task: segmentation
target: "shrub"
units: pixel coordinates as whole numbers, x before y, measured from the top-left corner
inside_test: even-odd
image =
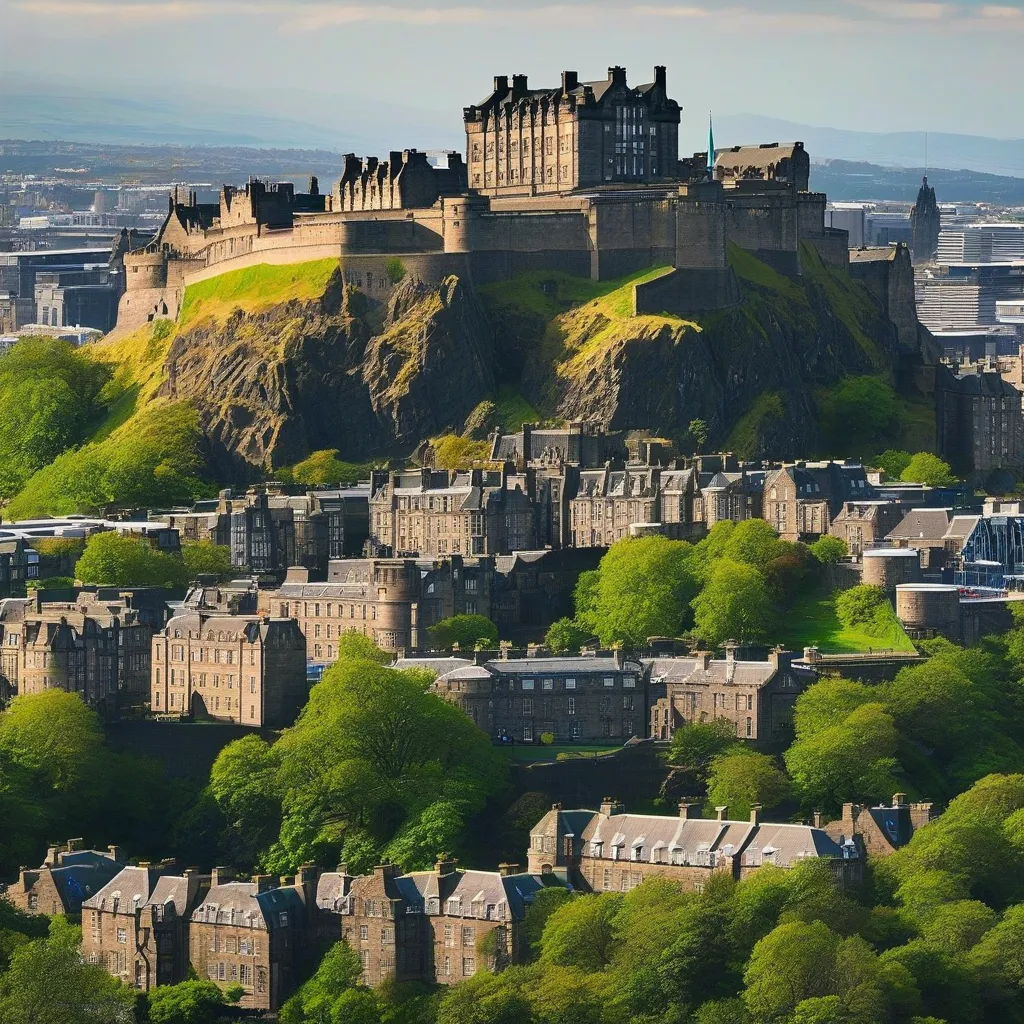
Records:
[[[395,257],[388,260],[385,265],[385,273],[393,285],[397,285],[406,277],[408,272],[404,262],[399,258]]]
[[[832,564],[839,561],[848,555],[848,548],[846,542],[838,537],[825,535],[810,545],[810,551],[818,561],[824,564]]]

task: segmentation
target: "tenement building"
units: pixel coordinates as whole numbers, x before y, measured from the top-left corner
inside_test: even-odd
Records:
[[[82,591],[75,602],[46,602],[38,590],[31,598],[4,600],[0,606],[0,671],[9,689],[19,694],[39,693],[51,688],[79,694],[85,703],[109,719],[117,716],[120,705],[144,705],[149,690],[151,626],[131,607],[129,594],[101,598],[97,593]]]
[[[664,686],[666,695],[653,702],[650,715],[650,735],[661,740],[671,739],[677,729],[689,724],[720,719],[729,721],[735,728],[737,738],[771,746],[785,745],[793,738],[793,708],[797,699],[816,679],[814,672],[793,665],[795,655],[778,650],[771,652],[767,661],[744,661],[737,658],[735,646],[729,644],[724,659],[713,659],[710,653],[702,652],[691,658],[673,658],[655,659],[647,663],[651,686]]]
[[[279,884],[266,875],[257,875],[250,881],[233,881],[229,870],[219,867],[213,870],[210,887],[189,918],[188,930],[191,967],[201,979],[209,979],[225,990],[239,985],[244,991],[238,1005],[248,1010],[278,1010],[310,968],[315,965],[317,925],[317,871],[305,866],[294,879],[281,879]]]
[[[800,462],[770,471],[764,479],[763,516],[784,540],[809,542],[829,533],[832,521],[839,515],[844,503],[853,500],[869,500],[876,496],[861,464],[832,462],[812,463]]]
[[[891,806],[869,806],[852,803],[844,803],[841,818],[823,825],[826,832],[834,838],[853,836],[868,857],[884,857],[910,842],[915,832],[928,823],[933,818],[933,804],[929,802],[908,802],[904,793],[896,793],[893,798]]]
[[[176,875],[173,864],[154,865],[143,864],[124,868],[102,888],[82,903],[82,954],[86,962],[100,965],[127,985],[146,991],[159,985],[177,984],[189,977],[188,919],[209,885],[209,879],[190,869]]]
[[[291,725],[307,698],[305,640],[294,619],[186,611],[171,619],[164,630],[152,637],[151,711],[156,714],[205,716],[256,728],[279,728]]]
[[[464,109],[470,187],[485,194],[504,196],[555,194],[613,183],[644,183],[669,182],[677,175],[680,106],[667,95],[666,68],[656,67],[653,82],[635,87],[628,86],[625,67],[609,68],[606,80],[580,83],[577,72],[563,71],[560,86],[530,90],[526,75],[497,76],[492,93],[479,104]]]
[[[370,512],[370,546],[375,553],[397,557],[444,557],[450,555],[492,555],[532,548],[535,542],[534,513],[525,478],[517,476],[506,468],[499,471],[474,470],[454,473],[427,470],[372,474]]]
[[[822,829],[806,825],[763,822],[756,808],[746,822],[728,819],[728,807],[718,807],[716,819],[700,818],[697,807],[682,803],[678,817],[627,814],[623,805],[609,799],[597,810],[563,810],[557,803],[530,832],[529,870],[542,874],[558,870],[567,872],[570,883],[584,892],[629,891],[651,878],[668,878],[678,883],[683,889],[701,891],[716,872],[742,880],[766,864],[788,870],[809,859],[825,859],[842,885],[860,882],[864,865],[857,845],[848,835],[834,839]]]
[[[346,559],[329,562],[328,581],[320,583],[310,582],[308,569],[292,568],[280,587],[258,591],[258,607],[260,614],[295,618],[306,640],[307,661],[331,663],[335,660],[338,641],[345,632],[356,632],[371,638],[381,649],[395,651],[417,647],[428,640],[427,630],[442,619],[458,614],[479,614],[490,617],[494,567],[492,558],[466,558],[456,555],[423,563],[414,559]]]
[[[611,655],[577,657],[495,658],[480,664],[466,663],[443,673],[432,685],[432,690],[463,709],[480,729],[499,742],[534,743],[549,735],[554,742],[596,743],[614,741],[621,744],[633,737],[645,735],[649,710],[649,691],[643,666],[617,651]]]
[[[493,971],[529,959],[529,949],[521,928],[528,906],[543,887],[563,884],[553,874],[521,873],[515,865],[503,865],[499,872],[463,870],[450,861],[441,861],[433,870],[402,875],[396,865],[377,866],[370,876],[351,877],[341,868],[320,878],[316,901],[321,913],[328,921],[328,941],[344,940],[360,957],[363,984],[374,986],[386,981],[452,985],[483,971]]]
[[[124,856],[120,848],[112,845],[106,852],[82,849],[82,839],[71,839],[66,844],[49,847],[43,865],[34,869],[21,867],[18,879],[7,888],[6,897],[23,913],[74,916],[80,913],[83,902],[103,888],[123,867]]]

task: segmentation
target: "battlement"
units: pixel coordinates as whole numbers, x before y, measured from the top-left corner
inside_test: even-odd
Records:
[[[447,167],[437,167],[429,162],[427,154],[413,149],[392,151],[387,161],[371,156],[360,159],[354,154],[346,154],[343,159],[343,172],[333,192],[331,208],[337,212],[426,208],[433,207],[441,196],[458,194],[465,191],[467,186],[466,168],[461,155],[454,151],[446,153]]]

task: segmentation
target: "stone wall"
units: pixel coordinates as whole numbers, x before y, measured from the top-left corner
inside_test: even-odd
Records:
[[[731,267],[726,268],[674,269],[663,275],[634,287],[634,314],[639,315],[655,315],[667,313],[682,316],[710,310],[722,309],[738,304],[740,300],[739,284]]]

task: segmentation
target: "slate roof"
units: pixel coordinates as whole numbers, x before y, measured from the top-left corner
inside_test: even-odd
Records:
[[[425,669],[436,672],[440,676],[473,665],[472,661],[462,658],[409,658],[401,657],[395,660],[393,667],[398,670],[411,669]]]
[[[941,544],[951,523],[952,513],[951,509],[933,508],[911,509],[896,527],[886,535],[886,540],[931,541],[936,545]]]
[[[301,918],[304,911],[297,889],[289,886],[271,889],[260,893],[255,882],[229,882],[211,887],[204,900],[192,913],[191,921],[201,923],[231,924],[238,926],[272,931],[277,928],[297,923]],[[287,924],[281,920],[280,914],[287,914]]]
[[[183,876],[160,874],[160,868],[130,866],[124,868],[100,890],[82,904],[83,908],[113,911],[115,897],[118,901],[118,908],[121,912],[149,905],[164,906],[169,903],[174,905],[176,914],[180,916],[187,912],[188,882]]]
[[[975,530],[982,518],[980,515],[969,515],[965,516],[954,516],[950,522],[944,537],[946,539],[952,539],[966,541]]]
[[[78,913],[84,901],[102,889],[121,869],[122,865],[103,852],[86,850],[62,853],[60,865],[50,869],[53,882],[68,913]]]

